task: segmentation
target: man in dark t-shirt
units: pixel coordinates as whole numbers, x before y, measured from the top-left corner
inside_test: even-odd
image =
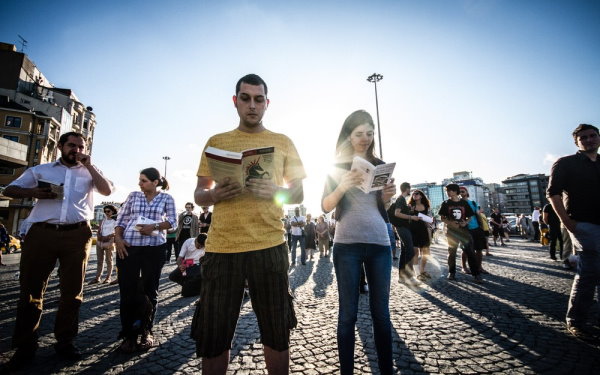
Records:
[[[208,233],[212,219],[212,212],[209,211],[209,207],[207,206],[202,206],[202,212],[199,217],[199,221],[200,233]]]
[[[448,280],[455,280],[456,268],[456,257],[457,249],[459,244],[463,244],[463,251],[467,254],[469,266],[475,282],[480,283],[482,282],[477,262],[473,248],[473,240],[467,228],[469,218],[475,214],[467,202],[460,198],[460,187],[456,184],[450,184],[446,186],[446,192],[449,199],[443,202],[438,213],[446,226],[446,234],[448,245],[448,267],[449,269]]]
[[[185,241],[190,238],[196,238],[199,233],[199,220],[197,215],[193,213],[194,206],[192,202],[187,202],[185,206],[185,211],[179,215],[178,219],[178,223],[175,246],[176,244],[176,258],[178,257],[182,246]]]
[[[492,214],[490,215],[493,235],[494,242],[494,246],[497,246],[497,238],[500,237],[501,246],[505,247],[506,245],[504,242],[504,231],[502,225],[502,216],[498,208],[494,208]]]
[[[546,204],[542,211],[542,219],[544,223],[548,226],[549,231],[550,247],[549,251],[551,259],[556,260],[556,247],[557,241],[559,244],[559,257],[563,258],[563,241],[561,233],[561,227],[560,220],[553,209],[551,204]]]
[[[572,133],[573,139],[579,150],[576,154],[560,158],[553,164],[547,191],[547,196],[561,222],[569,232],[574,248],[580,253],[576,276],[573,282],[566,318],[568,331],[576,337],[584,339],[593,339],[588,333],[586,324],[588,312],[593,305],[594,296],[597,287],[600,283],[600,158],[598,152],[600,145],[600,133],[598,127],[588,124],[580,124]]]
[[[410,193],[411,185],[407,182],[403,182],[400,186],[401,193],[395,202],[393,216],[390,220],[392,224],[396,227],[397,232],[401,240],[401,250],[399,264],[399,282],[408,285],[418,285],[419,283],[414,276],[414,272],[412,266],[412,260],[414,256],[414,250],[412,236],[409,225],[410,221],[415,220],[420,220],[418,216],[411,215],[411,210],[407,204],[406,198]]]

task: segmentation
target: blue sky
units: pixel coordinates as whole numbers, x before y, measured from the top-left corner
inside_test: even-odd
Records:
[[[365,77],[376,71],[385,77],[378,85],[383,154],[385,161],[397,161],[395,180],[412,182],[441,181],[453,172],[467,170],[491,183],[519,173],[547,173],[554,158],[576,151],[569,134],[578,123],[600,124],[600,1],[455,1],[217,1],[29,1],[3,0],[0,7],[4,22],[0,26],[0,41],[18,43],[17,33],[30,41],[26,52],[55,86],[72,88],[85,104],[94,107],[98,122],[92,159],[119,187],[111,199],[123,200],[136,186],[139,170],[152,165],[164,170],[163,155],[170,156],[167,175],[179,208],[192,197],[201,149],[210,135],[237,127],[237,116],[231,101],[237,79],[250,71],[260,75],[268,82],[271,105],[263,122],[269,129],[287,134],[294,140],[307,169],[305,204],[313,214],[319,212],[320,196],[339,130],[346,116],[356,109],[366,109],[375,117],[374,89]]]

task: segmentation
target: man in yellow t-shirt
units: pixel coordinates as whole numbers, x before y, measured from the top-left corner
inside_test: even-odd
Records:
[[[269,373],[285,374],[289,372],[289,335],[297,323],[289,288],[288,271],[289,265],[288,250],[284,235],[282,203],[297,204],[303,201],[303,190],[302,181],[306,176],[302,163],[293,143],[287,136],[269,131],[263,126],[262,119],[269,103],[266,83],[256,74],[248,74],[238,81],[233,101],[240,119],[238,127],[234,130],[212,136],[205,145],[236,152],[259,147],[274,147],[274,154],[270,178],[259,178],[249,179],[244,186],[228,178],[215,185],[204,152],[201,157],[195,194],[195,202],[202,206],[214,205],[212,220],[206,244],[206,254],[201,261],[202,275],[201,298],[192,323],[192,336],[196,339],[197,355],[202,358],[202,372],[213,374],[225,374],[228,366],[230,349],[242,301],[245,281],[247,280],[253,307],[257,317],[264,349],[266,366]]]

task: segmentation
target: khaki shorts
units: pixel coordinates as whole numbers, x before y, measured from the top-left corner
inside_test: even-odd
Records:
[[[293,299],[289,287],[288,272],[289,264],[287,243],[283,243],[272,248],[242,253],[207,253],[200,259],[202,279],[200,299],[193,318],[191,337],[196,340],[196,352],[198,357],[209,358],[218,356],[231,347],[242,303],[245,283],[247,279],[253,309],[256,314],[263,345],[277,351],[288,350],[290,332],[297,324],[293,304]]]

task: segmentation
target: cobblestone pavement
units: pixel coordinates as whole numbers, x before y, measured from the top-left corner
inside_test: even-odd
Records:
[[[444,247],[435,245],[432,250],[434,260],[427,266],[434,279],[424,287],[412,289],[394,282],[391,289],[391,309],[395,366],[397,373],[408,374],[442,373],[449,374],[503,373],[508,374],[598,374],[600,367],[600,346],[596,343],[585,343],[567,335],[563,324],[573,272],[562,269],[560,262],[553,262],[539,245],[513,239],[507,248],[492,247],[492,257],[485,257],[484,266],[490,273],[482,285],[473,283],[469,275],[459,274],[456,281],[446,282],[446,252]],[[45,311],[40,330],[40,348],[34,361],[22,373],[51,374],[118,374],[190,373],[199,372],[200,361],[196,358],[194,342],[189,338],[189,329],[196,298],[180,298],[180,288],[166,278],[175,265],[168,265],[163,269],[155,331],[159,345],[148,352],[125,356],[117,351],[120,323],[118,314],[119,298],[117,286],[99,285],[85,286],[85,301],[81,309],[80,330],[76,343],[84,352],[84,358],[76,363],[59,361],[54,354],[52,329],[58,301],[57,278],[51,278],[46,294]],[[295,292],[298,326],[293,332],[291,343],[291,372],[295,374],[332,374],[339,373],[336,344],[337,294],[333,265],[328,257],[292,269],[290,275],[291,285]],[[257,325],[250,303],[246,301],[243,305],[231,354],[230,374],[266,374]],[[14,275],[17,269],[18,253],[3,258],[10,265],[0,270],[0,362],[6,362],[14,352],[10,349],[10,338],[13,328],[18,285]],[[367,295],[361,295],[360,300],[355,357],[356,373],[378,373],[371,331]],[[87,275],[89,280],[95,272],[96,264],[92,253]],[[597,320],[598,314],[596,306],[593,313]],[[397,276],[397,271],[393,270],[393,281]]]

